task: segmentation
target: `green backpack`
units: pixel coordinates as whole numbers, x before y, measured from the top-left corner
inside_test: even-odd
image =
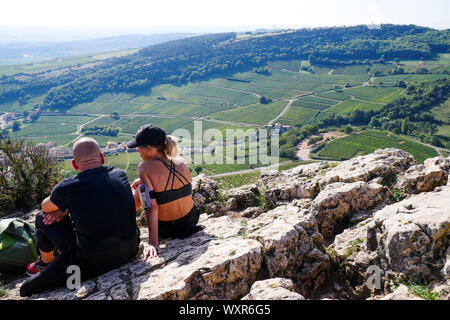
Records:
[[[0,220],[0,270],[8,270],[12,271],[19,270],[23,270],[27,264],[34,261],[38,258],[37,254],[35,228],[32,224],[17,218],[6,219]]]

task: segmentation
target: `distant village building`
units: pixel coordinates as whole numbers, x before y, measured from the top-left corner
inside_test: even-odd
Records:
[[[283,133],[291,129],[292,127],[289,125],[283,125],[280,123],[275,123],[273,127],[275,129],[281,130],[280,131],[280,133]]]

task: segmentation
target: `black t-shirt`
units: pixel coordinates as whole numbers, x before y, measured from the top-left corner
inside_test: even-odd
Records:
[[[125,172],[117,168],[101,166],[93,169],[87,170],[64,180],[54,187],[49,198],[62,212],[68,208],[76,230],[78,245],[82,251],[92,251],[108,249],[120,244],[129,239],[136,234],[136,213],[135,204],[130,185]]]

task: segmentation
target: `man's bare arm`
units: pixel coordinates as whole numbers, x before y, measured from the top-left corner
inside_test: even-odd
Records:
[[[58,207],[50,200],[50,196],[49,196],[43,200],[41,206],[42,204],[42,211],[46,213],[48,213],[56,211],[60,211]]]
[[[58,222],[62,220],[67,213],[68,215],[68,209],[64,212],[60,211],[60,210],[50,199],[50,197],[46,197],[42,202],[42,211],[44,212],[43,219],[44,224],[49,225],[55,222]]]

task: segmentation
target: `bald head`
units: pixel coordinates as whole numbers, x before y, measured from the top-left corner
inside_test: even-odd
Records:
[[[101,150],[99,144],[94,139],[90,138],[83,137],[75,142],[73,146],[73,156],[76,163],[81,170],[85,170],[97,167],[103,164],[102,161]]]

